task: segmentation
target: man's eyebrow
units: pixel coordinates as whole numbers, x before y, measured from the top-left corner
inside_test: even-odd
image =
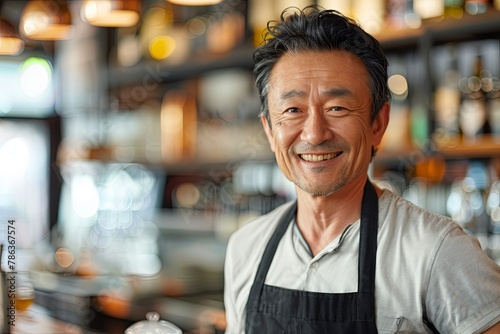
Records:
[[[346,88],[333,88],[325,90],[321,93],[321,95],[329,97],[344,97],[342,96],[350,97],[354,96],[354,93],[350,90]]]
[[[303,97],[307,95],[305,91],[293,90],[283,93],[280,97],[280,100],[285,100],[297,97]]]

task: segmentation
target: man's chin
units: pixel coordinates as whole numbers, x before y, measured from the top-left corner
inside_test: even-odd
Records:
[[[333,194],[341,187],[339,186],[335,186],[325,187],[325,185],[316,186],[299,184],[296,183],[297,187],[301,189],[304,192],[308,194],[313,197],[319,197],[328,196]]]

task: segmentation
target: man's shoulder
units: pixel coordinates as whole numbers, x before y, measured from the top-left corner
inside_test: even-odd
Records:
[[[290,209],[294,202],[292,201],[281,205],[266,214],[251,219],[246,222],[231,235],[230,243],[239,245],[246,244],[252,244],[258,240],[268,240],[271,236],[280,221],[280,219],[287,210]]]
[[[264,250],[286,210],[292,206],[293,202],[282,205],[264,215],[252,219],[247,222],[232,234],[229,240],[227,247],[225,268],[226,272],[226,280],[231,281],[232,289],[238,291],[244,287],[249,288],[248,284],[254,280],[252,278],[255,273],[262,257]]]
[[[420,232],[422,237],[429,237],[433,236],[439,238],[455,229],[463,230],[455,221],[450,218],[430,211],[415,204],[404,198],[389,191],[385,190],[379,201],[380,205],[379,212],[382,218],[383,225],[392,230],[396,230],[400,229],[406,233],[411,231],[412,237],[416,237]]]

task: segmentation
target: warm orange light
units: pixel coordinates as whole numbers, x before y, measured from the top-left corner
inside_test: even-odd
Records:
[[[75,258],[73,254],[70,249],[64,248],[59,248],[55,253],[55,259],[58,264],[63,268],[67,268],[71,266],[73,263]]]
[[[233,48],[243,39],[244,31],[244,19],[243,15],[235,12],[233,13],[226,14],[219,20],[212,23],[208,30],[207,37],[207,49],[212,52],[217,53],[222,53],[230,51]]]
[[[176,47],[176,42],[174,38],[170,36],[166,35],[160,35],[162,36],[157,36],[152,39],[149,44],[149,51],[152,58],[160,60],[160,59],[164,59],[171,55],[174,51]]]
[[[14,27],[10,23],[5,20],[0,18],[0,55],[18,55],[23,51],[24,47],[24,42],[16,33]]]
[[[119,318],[125,318],[130,315],[131,306],[130,301],[123,296],[116,293],[108,293],[104,292],[96,297],[96,302],[98,306],[102,308],[102,310],[105,314],[113,316]]]
[[[170,90],[165,95],[162,102],[161,111],[161,123],[162,155],[165,162],[177,162],[183,160],[188,160],[194,157],[196,148],[197,126],[197,113],[196,104],[194,100],[187,91],[181,90]]]
[[[22,34],[30,39],[41,40],[58,40],[70,38],[72,33],[71,14],[65,2],[50,0],[35,0],[33,1],[29,1],[22,12],[19,29]]]
[[[104,27],[130,27],[138,23],[140,17],[139,12],[139,4],[138,0],[86,0],[82,3],[81,12],[82,19],[92,25]]]

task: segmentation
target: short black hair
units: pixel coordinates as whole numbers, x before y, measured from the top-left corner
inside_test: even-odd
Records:
[[[388,76],[387,72],[388,62],[380,44],[375,38],[366,32],[353,20],[334,10],[327,10],[315,5],[306,7],[302,10],[292,7],[285,9],[280,16],[280,21],[270,21],[267,26],[267,30],[262,45],[255,50],[253,55],[254,63],[254,76],[261,103],[261,113],[265,115],[270,125],[268,106],[269,77],[274,66],[283,54],[290,52],[313,51],[346,51],[354,55],[363,62],[369,76],[368,81],[371,92],[372,111],[371,120],[375,119],[383,105],[390,100],[390,91],[387,84]]]

